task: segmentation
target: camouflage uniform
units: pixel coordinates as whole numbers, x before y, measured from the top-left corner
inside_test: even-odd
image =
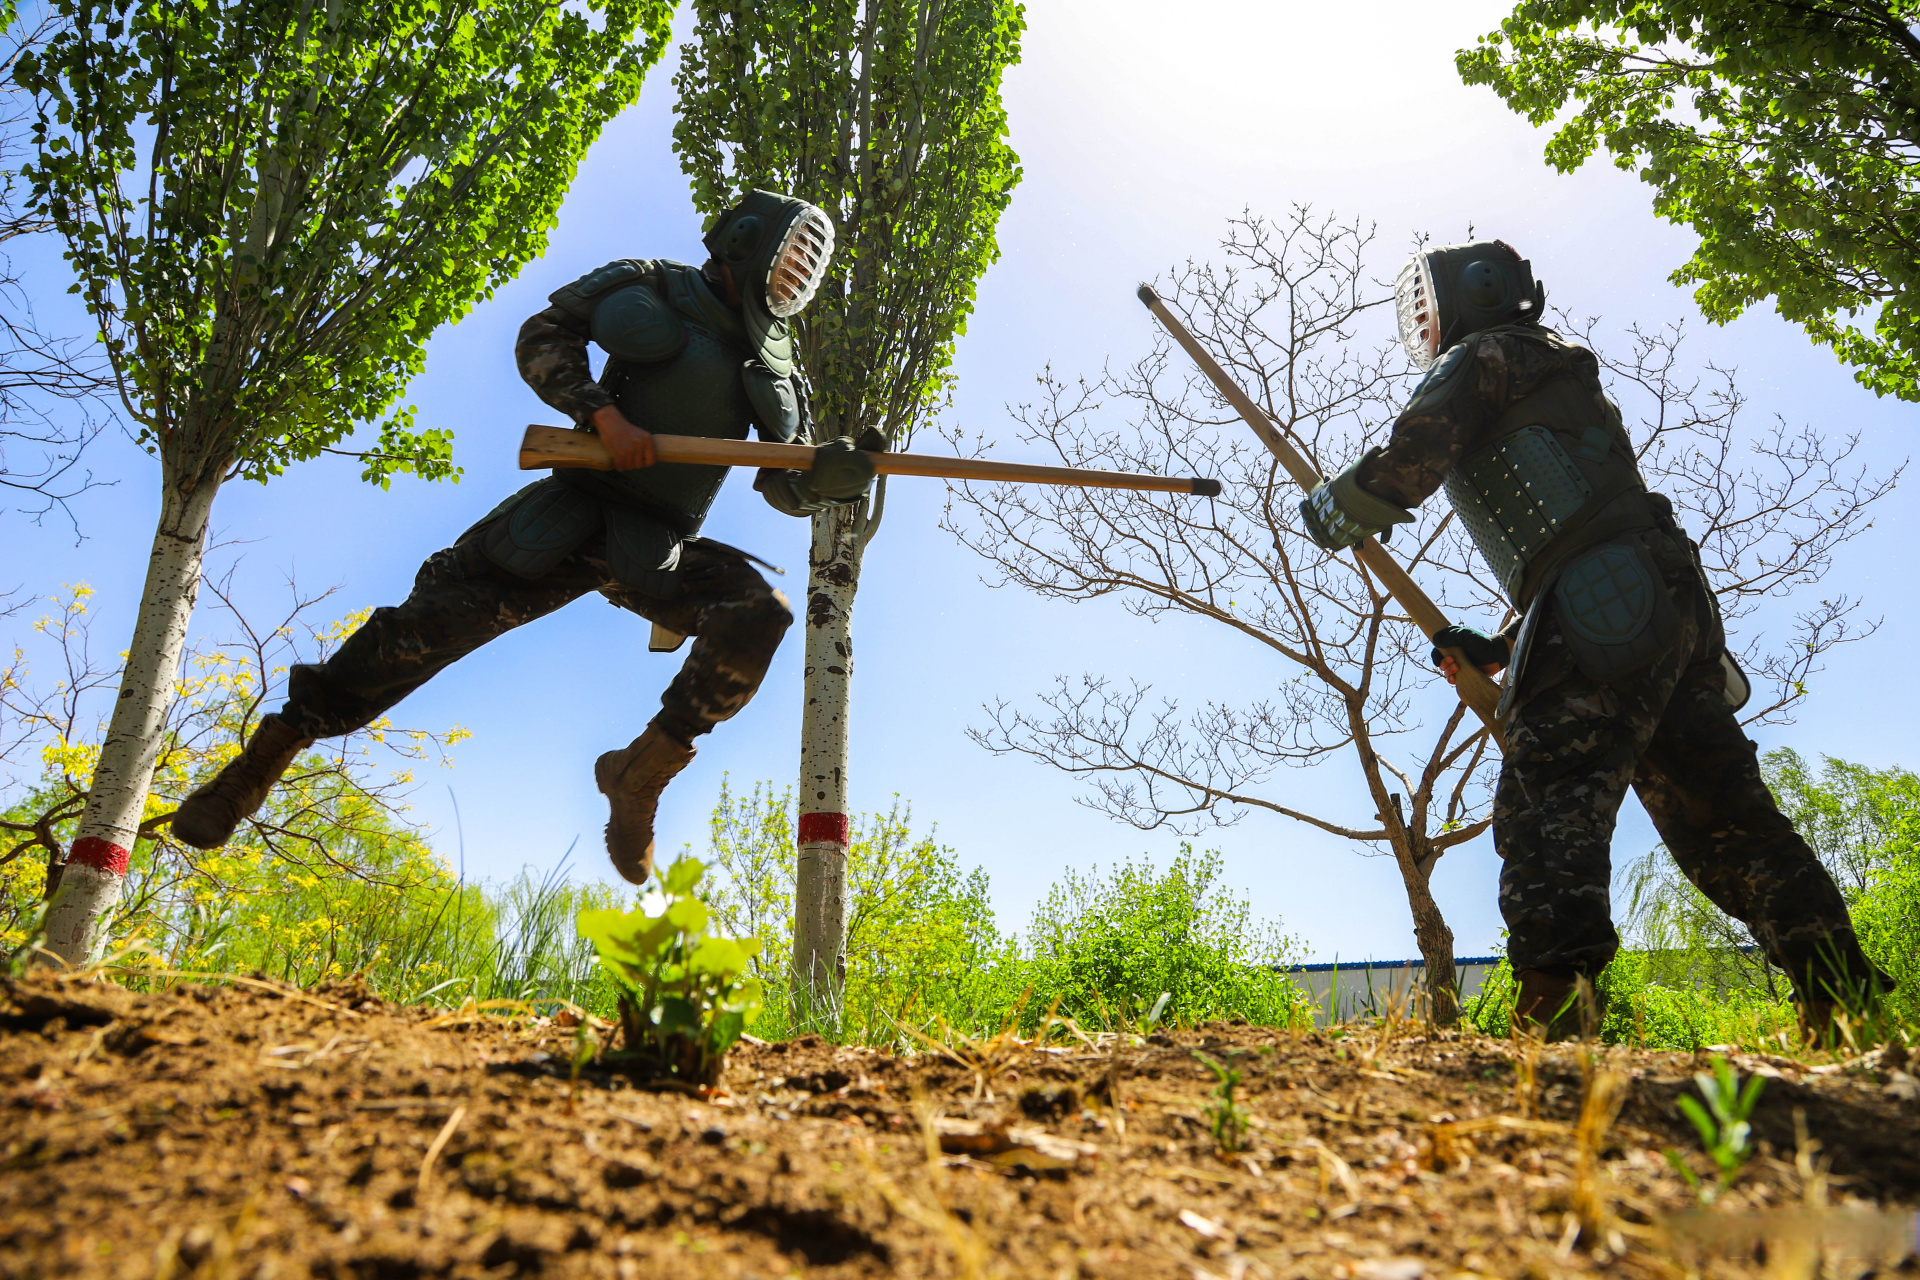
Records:
[[[1630,784],[1683,871],[1716,905],[1747,926],[1771,962],[1786,971],[1803,998],[1829,999],[1869,983],[1892,986],[1861,954],[1842,896],[1831,876],[1781,812],[1760,776],[1755,745],[1744,736],[1726,695],[1721,622],[1692,545],[1673,519],[1670,503],[1653,495],[1653,525],[1622,535],[1641,542],[1665,585],[1678,621],[1671,641],[1651,662],[1605,683],[1588,678],[1573,657],[1554,609],[1544,609],[1522,661],[1493,811],[1496,848],[1503,861],[1499,895],[1514,968],[1592,977],[1612,958],[1620,944],[1610,914],[1610,843],[1620,805]],[[1389,443],[1358,468],[1356,480],[1368,492],[1409,509],[1430,496],[1510,405],[1561,374],[1572,373],[1581,391],[1605,402],[1593,353],[1494,330],[1467,339],[1469,367],[1453,377],[1449,395],[1418,397],[1394,427]]]
[[[657,723],[684,743],[735,714],[755,693],[793,616],[788,603],[733,547],[693,537],[681,543],[677,569],[645,578],[652,590],[619,580],[609,568],[605,533],[592,535],[551,569],[531,579],[502,568],[481,550],[482,535],[504,516],[502,507],[423,563],[407,601],[396,607],[377,609],[326,663],[293,667],[282,717],[307,737],[348,733],[369,723],[454,661],[500,635],[592,591],[674,633],[696,637],[686,661],[664,693]],[[546,403],[584,424],[598,408],[615,403],[612,393],[591,378],[587,325],[556,305],[530,317],[520,332],[515,355],[522,376]]]

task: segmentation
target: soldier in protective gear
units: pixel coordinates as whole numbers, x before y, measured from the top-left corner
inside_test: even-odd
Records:
[[[1727,649],[1718,605],[1668,499],[1647,490],[1619,412],[1602,391],[1595,355],[1541,325],[1545,291],[1513,248],[1495,240],[1416,253],[1395,284],[1401,338],[1413,363],[1427,371],[1387,441],[1320,486],[1300,506],[1310,537],[1329,550],[1387,533],[1441,486],[1516,611],[1514,621],[1498,636],[1452,626],[1435,636],[1434,660],[1452,680],[1458,668],[1439,648],[1458,648],[1490,674],[1509,667],[1501,702],[1506,754],[1494,801],[1495,846],[1503,861],[1500,902],[1520,991],[1516,1018],[1565,1035],[1579,979],[1594,979],[1619,947],[1610,915],[1610,842],[1619,805],[1631,785],[1683,871],[1715,904],[1748,927],[1770,961],[1789,974],[1806,1024],[1824,1030],[1836,1002],[1854,1006],[1893,983],[1863,956],[1835,881],[1776,806],[1735,715],[1748,690]]]
[[[788,196],[754,190],[718,218],[703,240],[711,255],[700,269],[664,259],[615,261],[562,288],[521,329],[515,351],[520,374],[543,400],[599,436],[616,462],[613,471],[559,470],[517,492],[422,566],[408,600],[375,613],[326,663],[293,667],[285,707],[263,719],[239,757],[185,801],[172,820],[174,834],[194,847],[214,848],[263,803],[274,782],[313,740],[363,728],[456,659],[498,636],[594,590],[676,636],[696,637],[685,664],[662,695],[662,709],[628,747],[599,756],[594,777],[610,803],[607,849],[620,875],[638,884],[651,872],[654,816],[662,789],[693,759],[695,738],[736,713],[756,690],[792,617],[788,602],[733,548],[698,535],[728,468],[654,462],[652,432],[743,440],[751,427],[774,442],[812,438],[806,381],[795,362],[790,322],[819,289],[833,246],[833,225],[819,208]],[[776,509],[798,516],[860,499],[875,475],[870,459],[848,439],[822,443],[812,472],[761,471],[754,486]],[[590,376],[589,342],[608,355],[599,379]]]

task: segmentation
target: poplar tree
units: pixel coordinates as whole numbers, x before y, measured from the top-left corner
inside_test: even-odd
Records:
[[[98,920],[114,903],[149,802],[149,787],[199,582],[209,513],[222,483],[237,477],[266,482],[293,464],[331,452],[355,452],[367,480],[386,486],[397,472],[433,479],[456,476],[447,428],[416,428],[411,409],[393,406],[422,362],[425,340],[539,255],[578,161],[606,121],[635,100],[646,72],[664,50],[672,7],[666,0],[358,0],[198,0],[190,6],[111,0],[53,0],[63,27],[15,73],[37,100],[36,157],[25,172],[33,199],[63,237],[78,289],[99,326],[125,416],[159,469],[161,509],[124,675],[48,926],[47,949],[73,963],[91,954]],[[380,421],[376,442],[359,452],[336,448],[361,425]]]
[[[798,349],[812,386],[816,441],[847,436],[869,444],[901,445],[951,390],[953,346],[973,306],[978,279],[997,257],[996,227],[1020,175],[1001,99],[1002,74],[1018,57],[1025,10],[1010,0],[694,0],[695,37],[682,51],[676,144],[698,208],[711,217],[749,187],[782,190],[818,205],[834,219],[838,235],[830,274],[798,323]],[[848,713],[852,660],[851,617],[864,550],[878,527],[885,493],[883,477],[870,500],[814,515],[804,618],[805,684],[801,747],[794,969],[795,1011],[804,1018],[838,1004],[847,911]]]

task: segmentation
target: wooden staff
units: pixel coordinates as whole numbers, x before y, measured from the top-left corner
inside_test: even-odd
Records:
[[[1140,284],[1137,295],[1242,417],[1303,490],[1311,492],[1323,479],[1308,461],[1291,446],[1264,411],[1228,375],[1166,305],[1150,284]],[[1365,572],[1370,572],[1405,610],[1424,635],[1430,637],[1449,624],[1448,619],[1383,546],[1369,536],[1353,548]],[[1492,741],[1504,751],[1503,733],[1495,714],[1502,689],[1455,647],[1441,650],[1460,666],[1456,686],[1461,700],[1473,710],[1490,730]]]
[[[869,451],[868,456],[879,474],[925,476],[991,482],[1017,482],[1179,493],[1216,497],[1222,492],[1219,480],[1115,472],[919,454]],[[656,461],[806,470],[813,468],[815,448],[803,445],[656,434],[652,436]],[[566,467],[611,470],[612,459],[596,434],[531,424],[526,430],[519,456],[519,469]]]

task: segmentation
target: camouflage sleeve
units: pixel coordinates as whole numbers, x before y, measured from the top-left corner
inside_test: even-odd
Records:
[[[1448,351],[1433,366],[1394,425],[1387,444],[1369,455],[1359,469],[1356,482],[1370,493],[1411,510],[1436,491],[1459,460],[1508,407],[1563,370],[1566,357],[1549,346],[1508,332],[1478,334]]]
[[[515,355],[520,375],[545,403],[569,415],[578,424],[585,426],[595,410],[614,403],[613,397],[592,378],[588,351],[589,335],[588,324],[556,305],[537,313],[524,323],[516,340]]]

